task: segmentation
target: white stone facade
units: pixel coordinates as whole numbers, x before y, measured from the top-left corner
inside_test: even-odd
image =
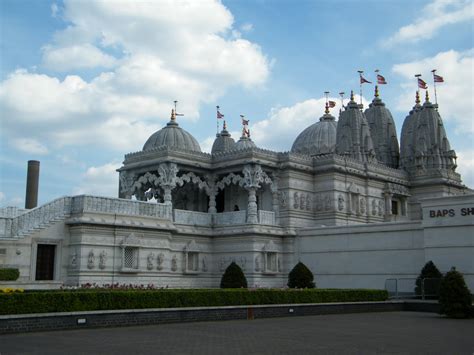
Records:
[[[315,274],[317,284],[322,287],[356,287],[383,288],[387,278],[416,277],[425,263],[431,259],[443,272],[454,266],[464,274],[472,291],[474,287],[474,193],[461,183],[461,177],[455,171],[455,155],[443,134],[443,150],[432,139],[419,149],[411,144],[402,156],[407,165],[406,169],[397,167],[398,157],[393,119],[377,97],[369,123],[353,100],[338,123],[338,137],[313,144],[307,152],[318,152],[318,143],[324,144],[324,153],[312,155],[296,152],[275,152],[257,148],[248,135],[242,137],[248,144],[234,145],[228,132],[217,138],[219,150],[211,154],[201,153],[198,143],[173,120],[164,129],[154,133],[142,151],[126,155],[119,173],[119,198],[84,196],[63,197],[31,210],[0,209],[0,266],[20,268],[20,281],[33,288],[47,285],[95,283],[104,284],[118,283],[153,284],[159,287],[217,287],[225,269],[233,260],[241,266],[251,287],[285,287],[290,269],[299,261],[303,261]],[[433,105],[427,102],[422,106],[418,104],[409,116],[405,136],[431,119],[439,126],[441,119]],[[376,128],[378,111],[383,113],[383,126]],[[348,141],[355,142],[352,150],[344,148]],[[310,132],[333,132],[312,127]],[[340,148],[328,149],[328,144],[338,144]],[[410,160],[407,156],[412,150],[416,156]],[[379,136],[371,143],[370,134]]]

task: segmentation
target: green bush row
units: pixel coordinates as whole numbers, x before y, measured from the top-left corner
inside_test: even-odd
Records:
[[[371,301],[385,301],[388,297],[386,290],[367,290],[363,289],[343,290],[310,289],[300,290],[283,290],[261,289],[255,290],[237,289],[205,290],[168,290],[164,292],[160,290],[121,291],[113,290],[108,292],[102,291],[77,292],[67,291],[32,292],[22,293],[0,294],[0,314],[19,314],[102,310],[189,307],[276,304],[315,303],[344,302]]]
[[[0,281],[14,281],[18,279],[19,277],[19,270],[15,268],[0,268]]]

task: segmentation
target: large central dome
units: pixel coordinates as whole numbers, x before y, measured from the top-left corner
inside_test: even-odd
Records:
[[[198,142],[191,134],[180,127],[176,121],[176,114],[172,109],[171,119],[165,127],[154,133],[150,136],[144,145],[143,151],[150,150],[163,146],[179,148],[187,150],[201,152],[201,149]]]

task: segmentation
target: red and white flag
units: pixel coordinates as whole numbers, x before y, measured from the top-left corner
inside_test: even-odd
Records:
[[[224,114],[222,114],[218,109],[217,112],[217,119],[221,119],[224,118]]]
[[[436,74],[433,74],[434,78],[434,82],[439,83],[440,83],[444,82],[444,78],[443,77]]]
[[[385,79],[382,75],[377,74],[377,84],[381,85],[386,84],[387,84],[386,80]]]
[[[363,74],[360,74],[360,84],[367,83],[372,83],[366,79],[361,75]]]
[[[420,78],[418,78],[418,87],[422,89],[427,89],[427,85],[425,81]]]
[[[328,101],[328,105],[330,108],[334,108],[336,106],[336,102],[334,101]]]

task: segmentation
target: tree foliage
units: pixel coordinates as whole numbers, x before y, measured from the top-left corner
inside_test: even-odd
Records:
[[[233,261],[227,268],[224,273],[221,279],[220,288],[247,288],[247,281],[245,276],[241,268]]]
[[[462,274],[456,271],[454,267],[444,276],[441,282],[439,297],[440,311],[441,314],[445,314],[451,318],[468,318],[470,314],[470,310],[472,302],[470,292],[466,284]]]
[[[423,279],[440,279],[438,280],[427,280],[424,283],[424,294],[431,296],[439,294],[439,285],[442,278],[442,274],[435,265],[432,261],[428,261],[422,269],[420,274],[416,280],[415,294],[421,295],[422,291]]]
[[[314,277],[312,273],[302,262],[298,262],[292,270],[290,271],[288,279],[288,287],[293,288],[315,288],[316,286],[314,282]]]

